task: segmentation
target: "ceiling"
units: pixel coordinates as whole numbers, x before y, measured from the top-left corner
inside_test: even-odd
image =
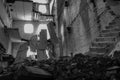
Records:
[[[12,16],[14,20],[29,20],[27,21],[32,20],[32,11],[33,7],[32,9],[33,3],[31,2],[27,2],[19,1],[15,1],[15,2],[12,7],[13,9]]]

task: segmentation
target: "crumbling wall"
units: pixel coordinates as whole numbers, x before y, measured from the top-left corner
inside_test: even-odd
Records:
[[[106,26],[108,26],[111,21],[112,23],[112,20],[116,17],[114,16],[110,13],[111,9],[108,9],[107,6],[108,6],[106,1],[105,3],[104,0],[96,0],[96,4],[97,12],[98,15],[97,16],[99,17],[101,26],[101,30],[104,30]]]
[[[105,2],[102,0],[68,0],[68,4],[69,4],[66,8],[64,5],[63,11],[62,15],[59,20],[59,23],[64,25],[64,32],[63,30],[64,35],[60,40],[64,37],[65,41],[62,42],[64,45],[62,49],[63,51],[63,55],[70,55],[70,53],[74,53],[75,54],[80,53],[84,53],[88,51],[89,51],[89,46],[90,46],[92,41],[98,36],[100,31],[106,28],[104,27],[107,26],[108,26],[110,22],[114,19],[114,16],[108,11],[110,11],[106,6],[106,2]],[[61,33],[61,28],[59,29]]]
[[[67,41],[66,40],[67,44],[66,44],[67,46],[67,55],[70,55],[70,53],[75,53],[73,54],[80,53],[84,53],[88,51],[89,49],[90,44],[93,39],[97,36],[99,31],[98,30],[98,25],[96,19],[96,15],[93,8],[93,4],[91,3],[87,0],[70,0],[69,5],[66,9],[65,7],[66,11],[66,14],[68,15],[65,16],[66,26],[65,26],[68,31],[69,29],[71,30],[69,34],[69,31],[68,32],[66,37]]]
[[[100,29],[100,24],[98,22],[97,17],[97,13],[95,12],[95,8],[94,3],[93,3],[89,0],[88,0],[89,8],[88,6],[89,18],[89,23],[91,35],[91,41],[95,39],[96,37],[97,36],[98,36]]]
[[[0,43],[4,46],[6,50],[8,50],[9,46],[8,48],[10,40],[10,39],[8,35],[4,32],[4,25],[7,25],[5,26],[10,27],[11,23],[11,21],[10,21],[6,10],[4,5],[3,4],[2,0],[0,0]],[[8,51],[6,51],[6,52],[7,52]]]

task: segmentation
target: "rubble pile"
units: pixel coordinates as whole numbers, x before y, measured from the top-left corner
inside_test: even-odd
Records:
[[[14,79],[18,80],[20,76],[23,75],[29,76],[30,71],[27,71],[26,66],[29,66],[38,68],[43,70],[52,75],[46,80],[51,80],[51,76],[53,80],[115,80],[120,80],[120,59],[119,52],[120,51],[116,52],[112,58],[107,56],[98,56],[92,57],[87,55],[79,54],[78,54],[73,57],[62,57],[57,60],[53,59],[39,61],[29,60],[24,60],[24,62],[17,64],[12,65],[12,67],[6,69],[10,69],[8,71],[12,73],[12,76],[14,76]],[[38,74],[33,74],[36,75]],[[36,78],[35,80],[37,80]]]

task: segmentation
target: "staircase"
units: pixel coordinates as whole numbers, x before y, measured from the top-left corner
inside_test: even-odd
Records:
[[[114,48],[117,42],[119,41],[120,37],[120,18],[118,18],[114,20],[108,25],[110,26],[106,26],[105,29],[105,30],[100,31],[100,33],[98,37],[94,40],[92,42],[89,49],[89,52],[87,52],[88,54],[99,55],[108,55]]]

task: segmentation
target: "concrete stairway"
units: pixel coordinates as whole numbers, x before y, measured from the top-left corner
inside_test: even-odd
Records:
[[[97,38],[94,40],[93,41],[91,44],[90,49],[89,47],[89,52],[87,52],[91,54],[102,55],[106,55],[110,53],[113,49],[118,41],[119,41],[120,35],[120,20],[116,20],[118,21],[117,23],[115,19],[114,21],[109,24],[109,26],[106,26],[105,30],[102,30]]]

